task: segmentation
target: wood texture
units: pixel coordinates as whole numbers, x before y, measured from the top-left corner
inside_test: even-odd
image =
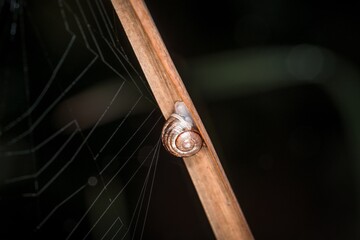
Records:
[[[195,123],[204,139],[205,145],[197,154],[191,157],[184,158],[185,163],[189,173],[213,230],[217,239],[251,240],[253,237],[228,181],[209,137],[202,122],[170,57],[154,23],[143,1],[141,0],[112,0],[113,5],[142,68],[152,91],[166,120],[174,110],[174,103],[177,101],[183,101],[186,105],[193,118]]]

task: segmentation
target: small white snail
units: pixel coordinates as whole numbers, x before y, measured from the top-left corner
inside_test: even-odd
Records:
[[[190,115],[187,109],[185,104],[182,102],[175,102],[175,112],[169,117],[164,126],[162,132],[162,141],[165,148],[171,153],[176,156],[181,157],[186,157],[191,156],[197,153],[201,148],[203,144],[203,140],[195,126],[193,120]]]

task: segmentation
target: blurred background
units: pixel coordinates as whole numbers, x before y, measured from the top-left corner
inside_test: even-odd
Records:
[[[360,239],[359,197],[360,193],[360,59],[359,2],[260,0],[193,1],[189,0],[157,1],[146,0],[148,7],[184,82],[207,128],[250,227],[256,239]],[[132,187],[116,203],[113,210],[126,209],[121,217],[125,225],[132,211],[140,211],[135,203],[140,199],[149,199],[146,222],[140,236],[134,228],[129,228],[133,238],[154,239],[215,239],[183,163],[160,148],[157,170],[148,176],[154,176],[154,187],[145,194],[137,192],[153,165],[143,157],[153,153],[164,119],[159,120],[160,114],[146,87],[126,82],[123,87],[116,74],[97,62],[88,69],[83,81],[67,92],[79,72],[90,63],[97,49],[107,49],[94,22],[88,21],[94,35],[86,34],[89,43],[94,36],[100,45],[86,45],[87,41],[80,37],[86,25],[81,22],[81,13],[76,4],[84,6],[89,1],[0,0],[0,134],[0,239],[50,239],[65,239],[88,208],[98,192],[104,189],[98,182],[103,177],[107,182],[137,148],[133,163],[107,190],[110,199],[125,183],[135,169],[140,166],[140,174]],[[91,150],[81,150],[74,164],[62,174],[55,186],[32,198],[24,197],[24,193],[34,191],[34,181],[9,183],[9,179],[23,175],[30,177],[43,165],[70,135],[74,127],[65,128],[59,135],[51,135],[74,118],[78,123],[82,136],[76,135],[58,163],[39,179],[40,184],[46,184],[62,166],[67,166],[73,153],[79,150],[84,136],[90,136],[99,116],[106,108],[110,109],[88,142],[87,148],[96,152],[123,119],[127,119],[119,134],[100,156],[96,166],[88,163],[98,157]],[[41,96],[58,61],[71,40],[71,34],[65,30],[59,6],[70,16],[67,23],[78,38],[49,90],[42,103],[16,128],[8,125]],[[107,215],[98,226],[96,220],[110,204],[105,197],[97,202],[73,237],[83,238],[88,229],[97,226],[87,239],[112,239],[107,235],[102,235],[110,224],[119,224]],[[36,233],[34,229],[60,201],[69,196],[86,181],[88,185],[66,204],[66,209],[58,212]],[[47,111],[49,112],[36,130],[23,141],[9,147],[8,143]],[[107,166],[108,161],[135,131],[139,133],[111,166],[112,170],[99,174],[97,167]],[[50,146],[30,155],[19,150],[39,146],[49,135],[57,137]],[[121,85],[125,91],[120,94],[124,100],[115,101],[111,107],[107,105]],[[132,63],[136,62],[125,39],[115,39],[123,45]],[[118,66],[111,52],[102,51],[110,66]],[[63,94],[64,98],[48,111],[50,103]],[[138,127],[145,118],[149,119],[143,130]],[[113,35],[122,35],[120,27],[116,26]],[[137,94],[141,90],[144,97],[137,103]],[[142,75],[132,69],[128,76]],[[116,22],[113,12],[108,9],[110,18]],[[140,141],[151,132],[145,143]]]
[[[156,23],[173,58],[208,128],[230,180],[256,239],[359,239],[360,127],[360,81],[359,68],[360,60],[359,1],[286,1],[282,0],[266,1],[262,0],[242,1],[235,0],[215,1],[183,1],[147,1]]]

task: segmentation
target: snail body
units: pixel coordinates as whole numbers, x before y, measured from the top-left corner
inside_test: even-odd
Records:
[[[172,114],[166,122],[163,128],[162,133],[162,141],[165,148],[171,153],[176,156],[181,157],[187,157],[191,156],[195,154],[202,148],[203,142],[199,132],[194,125],[193,121],[187,110],[186,105],[182,102],[175,102],[175,113]]]

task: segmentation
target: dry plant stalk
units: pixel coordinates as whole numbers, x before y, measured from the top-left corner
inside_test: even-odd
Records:
[[[199,116],[175,67],[152,19],[147,8],[142,0],[112,0],[112,3],[135,53],[146,77],[152,91],[164,116],[167,120],[174,110],[174,102],[181,101],[185,103],[205,143],[201,150],[196,155],[183,158],[189,173],[205,211],[211,226],[217,239],[230,240],[251,240],[253,237],[234,194],[222,167],[211,141]]]

